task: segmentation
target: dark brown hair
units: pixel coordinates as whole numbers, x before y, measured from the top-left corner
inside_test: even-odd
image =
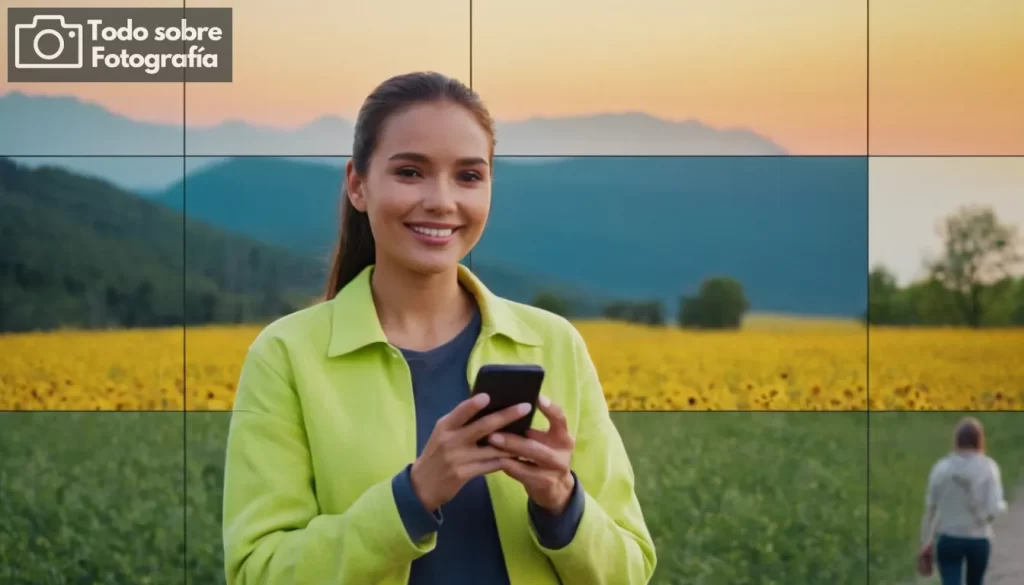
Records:
[[[457,80],[435,72],[414,72],[389,78],[374,89],[361,106],[355,125],[351,160],[356,174],[362,177],[366,176],[370,159],[377,145],[380,131],[388,118],[410,106],[424,103],[446,101],[465,107],[474,116],[491,138],[489,158],[493,159],[495,140],[494,122],[479,96],[476,92]],[[333,255],[324,298],[331,299],[360,272],[375,262],[376,246],[367,214],[356,210],[349,199],[343,178],[339,237]]]
[[[980,421],[973,417],[966,417],[958,423],[954,432],[954,446],[958,449],[972,449],[983,453],[985,449],[985,435],[983,427]]]

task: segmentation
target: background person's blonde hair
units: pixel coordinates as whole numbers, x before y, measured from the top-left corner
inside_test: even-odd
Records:
[[[983,427],[980,421],[974,417],[965,417],[958,422],[954,431],[954,448],[965,450],[975,450],[979,452],[985,452],[985,435]]]

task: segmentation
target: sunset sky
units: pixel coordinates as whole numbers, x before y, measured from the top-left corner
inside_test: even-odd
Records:
[[[867,17],[865,0],[635,0],[628,2],[605,0],[478,0],[474,1],[472,79],[496,117],[503,120],[609,112],[641,111],[670,120],[696,119],[716,127],[746,127],[770,138],[794,154],[865,154],[867,146]],[[236,118],[259,124],[293,128],[328,113],[352,118],[365,94],[386,76],[414,69],[433,69],[470,81],[469,0],[348,0],[300,0],[285,10],[277,0],[190,0],[188,6],[234,6],[234,83],[188,85],[187,124],[208,125]],[[873,3],[871,18],[871,154],[1024,154],[1024,3],[1019,0],[900,0]],[[182,123],[182,89],[176,84],[10,84],[6,82],[6,43],[2,44],[0,95],[14,89],[33,94],[72,94],[136,119]],[[7,6],[91,6],[91,2],[9,0]],[[181,6],[181,2],[105,1],[100,6]]]

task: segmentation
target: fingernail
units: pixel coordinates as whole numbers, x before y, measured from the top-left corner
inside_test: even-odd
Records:
[[[551,402],[548,398],[544,396],[539,396],[539,401],[542,406],[546,407],[550,406]]]
[[[522,403],[524,404],[520,404],[518,410],[520,414],[527,414],[529,413],[531,409],[531,405],[527,403]]]
[[[496,445],[500,445],[504,443],[504,438],[500,435],[496,434],[492,434],[490,437],[490,441],[494,444]]]
[[[489,401],[489,395],[485,393],[481,393],[475,397],[476,403],[482,406],[487,404]]]

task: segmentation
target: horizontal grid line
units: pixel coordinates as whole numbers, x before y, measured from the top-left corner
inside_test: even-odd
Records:
[[[1024,151],[1020,154],[887,154],[882,155],[856,154],[723,154],[501,154],[495,154],[495,159],[510,158],[700,158],[730,158],[741,159],[764,158],[796,159],[803,158],[987,158],[1024,158]],[[171,159],[188,158],[350,158],[351,154],[139,154],[0,154],[1,158],[167,158]]]
[[[1024,410],[974,410],[970,409],[926,410],[804,410],[797,409],[781,410],[629,410],[610,409],[609,413],[650,414],[710,414],[714,413],[731,414],[748,413],[771,414],[794,414],[794,413],[835,415],[840,414],[896,414],[900,413],[909,414],[940,414],[959,413],[992,414],[1004,413],[1011,414],[1024,414]],[[145,414],[244,414],[245,411],[221,410],[108,410],[0,410],[0,414],[116,414],[120,415]]]

